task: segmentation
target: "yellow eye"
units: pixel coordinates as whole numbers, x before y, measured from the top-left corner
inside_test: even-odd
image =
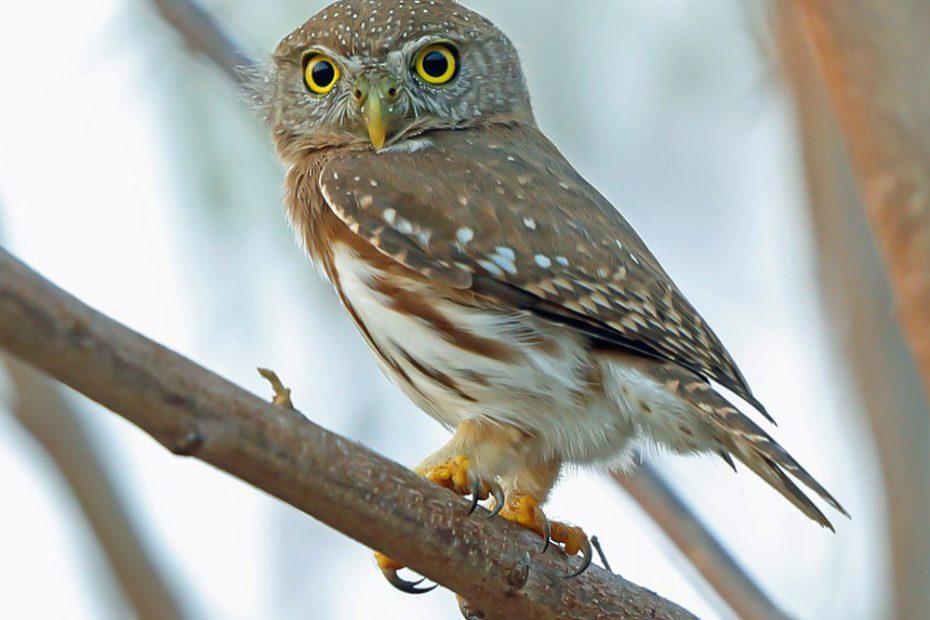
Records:
[[[314,93],[321,95],[329,93],[334,87],[340,78],[341,73],[335,62],[330,58],[322,54],[310,54],[304,62],[304,80],[307,87]]]
[[[442,85],[448,83],[456,76],[458,68],[458,57],[457,50],[449,44],[442,43],[425,46],[417,55],[415,63],[415,69],[419,78],[432,85]]]

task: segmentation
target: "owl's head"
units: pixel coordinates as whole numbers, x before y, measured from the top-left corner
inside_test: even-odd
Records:
[[[415,148],[412,139],[430,131],[471,127],[491,123],[533,123],[530,101],[517,52],[508,38],[487,19],[451,0],[345,0],[332,4],[282,41],[274,53],[268,111],[280,152],[288,158],[310,150],[336,146],[369,146],[377,151],[386,148]]]

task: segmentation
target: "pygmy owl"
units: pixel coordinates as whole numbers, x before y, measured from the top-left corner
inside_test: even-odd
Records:
[[[274,54],[266,104],[279,154],[287,166],[287,211],[311,258],[328,278],[386,374],[417,406],[454,432],[449,442],[419,465],[418,472],[455,492],[489,502],[492,510],[560,544],[570,556],[583,551],[582,571],[590,561],[590,545],[582,529],[546,520],[541,508],[565,464],[623,468],[638,445],[658,445],[680,454],[714,453],[731,465],[740,460],[817,524],[832,525],[796,483],[801,483],[837,510],[843,507],[776,442],[714,388],[722,385],[768,417],[727,351],[623,217],[573,168],[537,126],[518,55],[510,40],[488,20],[451,0],[345,0],[329,6],[283,40]],[[397,577],[398,566],[382,556],[380,566],[396,586],[417,590]]]

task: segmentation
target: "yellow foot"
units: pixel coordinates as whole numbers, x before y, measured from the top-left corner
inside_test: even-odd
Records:
[[[472,495],[472,504],[468,514],[475,512],[479,502],[493,496],[498,507],[502,507],[504,503],[503,492],[498,484],[482,480],[470,471],[470,463],[468,457],[462,455],[451,458],[444,463],[424,468],[418,468],[416,472],[438,485],[464,496]],[[398,573],[404,566],[377,552],[374,557],[382,572],[391,584],[402,591],[413,594],[419,594],[431,591],[435,586],[424,588],[418,587],[423,580],[412,582],[399,578]],[[496,510],[491,516],[497,515]]]
[[[418,468],[417,473],[438,485],[464,496],[472,495],[472,503],[469,514],[474,512],[479,502],[494,496],[496,507],[502,507],[504,503],[503,491],[496,482],[484,480],[474,474],[470,469],[470,462],[468,456],[460,455],[451,458],[445,462],[440,464],[422,468]],[[497,515],[498,508],[491,516]]]
[[[571,557],[583,551],[583,559],[579,568],[566,577],[573,578],[583,573],[590,566],[593,555],[592,546],[587,536],[581,528],[558,522],[549,522],[536,499],[528,495],[520,494],[514,494],[509,497],[499,514],[504,518],[535,532],[545,540],[543,552],[547,551],[550,540],[562,546],[565,553]]]

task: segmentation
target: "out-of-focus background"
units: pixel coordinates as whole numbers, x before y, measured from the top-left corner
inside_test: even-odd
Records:
[[[840,217],[820,212],[810,204],[811,145],[778,48],[784,44],[772,6],[757,0],[582,0],[469,0],[513,37],[523,57],[540,124],[572,161],[629,219],[734,354],[757,394],[781,424],[773,434],[848,507],[852,521],[831,513],[838,532],[823,532],[747,471],[737,476],[718,460],[652,456],[651,461],[779,605],[795,617],[849,620],[887,618],[891,589],[885,494],[852,341],[865,310],[844,311],[844,294],[855,290],[874,306],[870,354],[883,360],[885,404],[926,414],[918,382],[891,314],[887,288],[861,209],[855,204]],[[265,130],[229,81],[205,61],[191,55],[145,0],[87,0],[76,2],[7,2],[0,5],[0,57],[4,58],[0,121],[0,237],[5,246],[48,278],[96,308],[261,395],[269,392],[254,367],[274,367],[294,391],[296,405],[315,421],[410,466],[445,441],[446,432],[416,409],[382,377],[334,296],[299,251],[282,213],[282,175]],[[62,406],[73,409],[185,617],[202,619],[458,618],[449,592],[411,598],[391,589],[373,566],[370,551],[252,488],[197,462],[175,458],[135,428],[80,397],[64,392]],[[132,613],[71,491],[40,445],[14,416],[13,381],[0,377],[0,489],[0,618],[125,618]],[[599,535],[615,571],[707,618],[734,617],[637,505],[616,484],[593,471],[569,473],[556,490],[548,513]],[[315,0],[214,0],[207,5],[255,55],[268,53],[283,36],[326,4]],[[841,226],[827,234],[824,221]]]

